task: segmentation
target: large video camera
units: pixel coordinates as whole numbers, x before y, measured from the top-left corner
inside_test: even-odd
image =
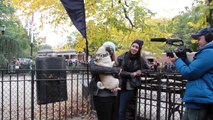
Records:
[[[170,49],[166,50],[166,54],[167,56],[172,58],[173,57],[174,57],[173,53],[174,53],[180,58],[183,60],[186,60],[187,59],[187,55],[186,52],[191,52],[184,44],[183,40],[179,39],[174,39],[158,38],[152,38],[151,41],[154,42],[166,42],[166,44],[177,47],[173,50]]]

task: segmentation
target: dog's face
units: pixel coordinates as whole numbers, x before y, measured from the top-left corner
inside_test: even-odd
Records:
[[[106,64],[104,65],[105,67],[107,63],[108,64],[110,64],[106,66],[110,66],[111,66],[112,62],[111,58],[110,57],[110,53],[107,51],[110,51],[110,48],[109,47],[101,46],[96,53],[95,58],[95,62],[99,64],[99,65],[102,64]]]
[[[111,46],[106,46],[108,47],[105,47],[107,52],[111,55],[110,56],[113,54],[114,54],[114,52],[113,48],[109,47]]]
[[[108,51],[107,52],[108,48],[109,47],[102,46],[100,48],[99,46],[98,52],[97,50],[95,57],[96,55],[96,61],[103,59],[105,59],[109,57],[110,57],[110,55]]]

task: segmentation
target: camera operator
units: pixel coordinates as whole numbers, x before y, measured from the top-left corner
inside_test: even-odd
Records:
[[[170,57],[170,59],[176,66],[176,68],[185,79],[187,79],[186,88],[183,100],[186,109],[183,116],[182,120],[212,120],[213,118],[209,115],[213,114],[212,110],[213,102],[213,40],[213,28],[204,28],[197,32],[199,33],[193,34],[191,36],[192,38],[198,41],[199,50],[195,55],[193,61],[190,62],[189,60],[183,61],[182,59],[178,58],[176,54],[174,52],[174,57]],[[209,116],[208,118],[206,117]]]

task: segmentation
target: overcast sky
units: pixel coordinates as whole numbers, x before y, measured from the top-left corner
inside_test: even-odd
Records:
[[[174,15],[178,15],[179,12],[183,11],[185,7],[187,7],[191,8],[192,6],[192,4],[194,0],[143,0],[146,7],[152,11],[153,12],[157,13],[156,16],[157,17],[163,17],[170,18],[176,16]]]

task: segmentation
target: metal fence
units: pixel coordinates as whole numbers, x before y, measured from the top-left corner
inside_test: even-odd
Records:
[[[45,119],[52,120],[57,119],[55,120],[63,119],[61,120],[71,119],[79,115],[83,119],[88,119],[92,120],[94,119],[91,113],[90,108],[90,101],[88,96],[87,83],[88,77],[90,81],[90,76],[87,75],[87,71],[82,69],[80,70],[51,70],[54,74],[54,71],[61,72],[65,73],[65,79],[59,77],[55,78],[54,75],[49,74],[49,77],[44,78],[40,79],[38,75],[39,71],[42,73],[49,70],[16,70],[15,72],[11,73],[6,70],[0,70],[0,112],[0,120],[41,120]],[[137,109],[137,113],[138,119],[143,120],[180,120],[184,109],[181,100],[184,91],[185,81],[180,75],[173,73],[169,73],[149,72],[142,77],[142,87],[138,90]],[[59,99],[55,101],[47,101],[47,103],[43,103],[39,100],[39,96],[45,95],[39,87],[41,83],[42,80],[44,85],[51,84],[58,81],[65,81],[65,95],[64,99]],[[56,94],[61,92],[62,88],[59,89],[53,92],[47,94]],[[49,90],[52,89],[50,86]],[[57,86],[52,87],[56,88]]]
[[[76,116],[88,117],[89,113],[89,101],[86,97],[82,97],[87,95],[84,90],[84,84],[87,80],[86,70],[59,70],[66,73],[66,92],[67,98],[65,101],[61,100],[58,102],[43,104],[39,103],[38,98],[39,94],[45,94],[38,91],[39,87],[38,86],[39,82],[44,81],[43,85],[52,84],[50,83],[61,81],[61,78],[51,79],[48,78],[44,79],[35,79],[39,77],[35,73],[42,70],[17,70],[13,74],[9,74],[7,70],[0,70],[1,79],[0,80],[0,120],[27,120],[32,119],[30,120],[57,119],[55,120],[64,119],[69,119]],[[58,89],[59,92],[64,92],[60,89]],[[55,72],[52,69],[51,72]],[[49,70],[44,70],[47,71]],[[58,86],[53,86],[56,87]],[[52,93],[55,94],[57,93]],[[45,98],[48,99],[50,98]]]
[[[182,99],[185,87],[186,80],[183,79],[182,76],[176,73],[172,73],[162,72],[163,73],[157,72],[150,72],[152,73],[148,73],[143,77],[142,78],[142,83],[141,87],[138,91],[138,101],[137,116],[139,116],[139,119],[144,120],[179,120],[182,118],[183,112],[184,111],[183,104],[181,100]]]

